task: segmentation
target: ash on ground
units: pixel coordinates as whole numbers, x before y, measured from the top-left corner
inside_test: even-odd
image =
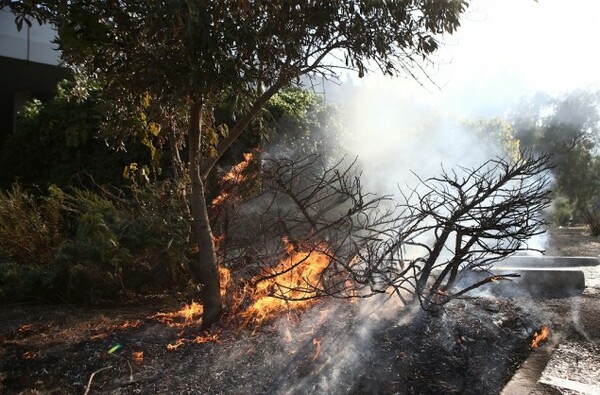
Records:
[[[0,340],[0,388],[3,393],[82,393],[89,387],[92,393],[111,393],[115,394],[146,393],[258,394],[343,393],[462,393],[467,394],[498,393],[530,351],[529,344],[533,332],[540,324],[536,317],[520,307],[515,301],[477,298],[464,298],[449,305],[444,315],[435,317],[421,311],[402,313],[392,319],[360,315],[360,305],[348,302],[322,303],[300,317],[283,319],[252,331],[228,330],[224,327],[218,342],[188,343],[173,351],[167,351],[167,344],[175,342],[181,333],[151,319],[151,311],[135,310],[113,310],[83,317],[62,307],[50,314],[41,315],[40,306],[32,307],[20,306],[19,322],[11,326],[3,325]],[[133,358],[134,353],[143,352],[143,360]],[[135,326],[121,326],[124,321],[135,322]],[[108,353],[118,343],[120,349]]]

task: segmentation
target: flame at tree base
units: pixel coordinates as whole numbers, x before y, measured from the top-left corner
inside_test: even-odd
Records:
[[[247,285],[242,288],[235,288],[232,284],[230,271],[225,268],[219,267],[221,294],[222,298],[230,300],[229,312],[224,319],[226,323],[234,323],[238,317],[242,319],[241,323],[237,320],[238,324],[233,324],[238,330],[251,325],[259,325],[282,314],[294,311],[303,311],[316,302],[317,292],[314,286],[319,283],[322,273],[329,265],[331,260],[326,246],[323,242],[316,248],[307,247],[298,249],[284,239],[285,255],[274,268],[267,269],[265,275],[254,277],[250,283],[256,286]],[[151,317],[157,319],[170,327],[180,329],[200,325],[203,307],[200,303],[193,301],[183,306],[179,311],[164,313],[159,313]],[[213,333],[191,339],[180,338],[175,342],[167,346],[167,350],[174,350],[189,342],[197,343],[214,342],[219,342],[219,334]]]

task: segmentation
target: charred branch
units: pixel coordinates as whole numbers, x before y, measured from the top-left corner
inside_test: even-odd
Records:
[[[237,229],[233,238],[226,246],[237,246],[226,254],[233,261],[251,256],[255,282],[274,281],[271,296],[292,301],[298,298],[287,296],[298,290],[301,299],[329,296],[345,298],[365,297],[382,293],[398,295],[403,302],[419,302],[426,310],[436,310],[453,299],[486,284],[510,277],[493,275],[477,283],[458,286],[464,273],[474,270],[489,270],[492,264],[516,252],[531,249],[527,243],[530,238],[544,232],[545,221],[540,212],[550,204],[548,171],[550,167],[548,156],[535,157],[527,150],[514,163],[500,158],[488,161],[479,167],[442,171],[441,175],[427,179],[419,179],[420,183],[407,194],[401,193],[402,203],[395,203],[390,196],[380,196],[366,192],[361,182],[361,174],[355,169],[356,161],[344,159],[328,163],[317,154],[296,158],[269,158],[262,161],[261,190],[255,197],[238,207],[230,227]],[[316,281],[303,277],[292,285],[278,282],[279,276],[288,276],[316,256],[326,257],[328,261]],[[284,258],[290,263],[284,267],[277,266]],[[299,252],[303,254],[295,260],[289,258]],[[248,215],[251,206],[253,215]]]

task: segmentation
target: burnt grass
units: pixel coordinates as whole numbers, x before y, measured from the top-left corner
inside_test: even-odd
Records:
[[[361,306],[350,302],[321,302],[305,313],[276,320],[257,328],[235,329],[219,327],[219,340],[200,344],[189,342],[170,352],[166,346],[182,336],[192,340],[197,334],[194,327],[181,331],[167,326],[151,317],[159,308],[152,306],[89,310],[50,305],[13,305],[0,308],[0,393],[44,393],[65,394],[94,393],[178,393],[219,394],[281,393],[418,394],[497,394],[530,352],[529,343],[535,330],[542,324],[535,316],[519,306],[519,301],[468,297],[452,302],[443,314],[435,317],[419,310],[395,312],[380,318],[376,308],[368,314],[360,314]],[[143,352],[143,360],[134,358],[133,352]],[[122,346],[112,353],[107,352],[117,344]]]

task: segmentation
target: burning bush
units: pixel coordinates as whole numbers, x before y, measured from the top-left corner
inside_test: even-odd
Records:
[[[391,196],[379,196],[364,191],[354,161],[342,160],[330,164],[315,154],[297,158],[266,158],[263,162],[261,192],[235,207],[222,228],[230,231],[221,235],[226,241],[220,251],[222,262],[229,267],[242,268],[246,276],[271,278],[275,281],[266,286],[266,296],[279,298],[287,303],[327,295],[339,297],[364,297],[379,293],[395,293],[404,303],[419,302],[427,310],[435,310],[456,297],[485,284],[507,279],[511,276],[490,274],[473,283],[463,284],[459,282],[464,273],[474,270],[488,271],[491,264],[515,252],[529,249],[528,239],[544,231],[545,221],[540,214],[550,203],[547,172],[550,167],[547,156],[535,157],[529,152],[522,152],[520,157],[512,162],[502,159],[493,159],[476,168],[445,171],[440,176],[424,180],[398,203],[394,203]],[[305,276],[295,271],[306,270],[299,264],[291,264],[287,270],[277,258],[287,247],[273,241],[283,239],[314,254],[322,254],[324,263],[315,272],[318,276]],[[296,284],[283,279],[287,276],[295,276],[302,281]]]

